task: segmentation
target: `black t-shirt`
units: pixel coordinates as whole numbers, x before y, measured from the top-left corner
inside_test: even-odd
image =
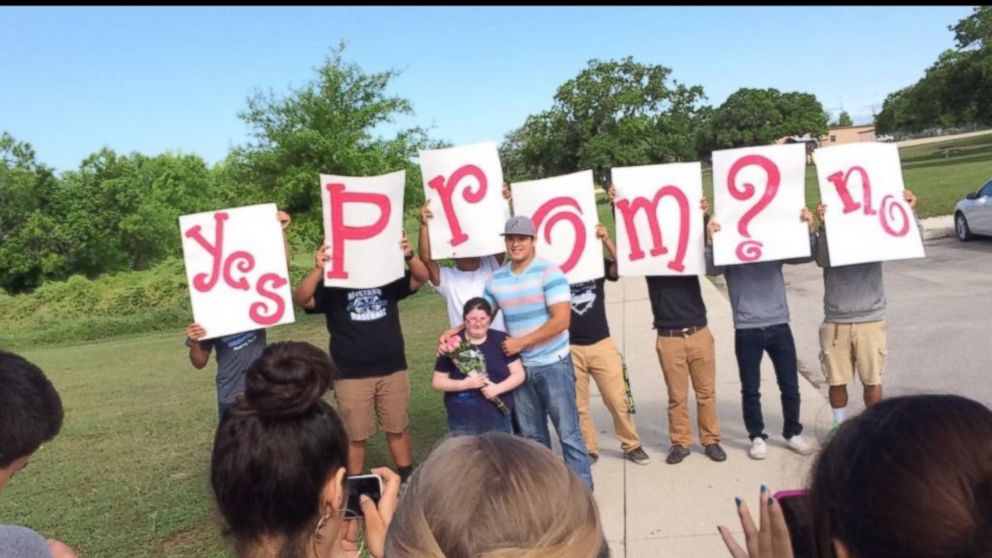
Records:
[[[570,285],[571,293],[571,320],[569,329],[570,343],[574,345],[586,346],[594,344],[610,336],[609,328],[605,311],[605,291],[604,286],[606,280],[617,281],[618,277],[609,273],[610,267],[614,264],[610,259],[604,259],[604,269],[605,277]]]
[[[646,278],[654,321],[654,328],[659,329],[679,329],[689,327],[704,327],[707,323],[705,305],[702,298],[698,276],[647,276]]]
[[[408,270],[403,277],[381,287],[362,289],[327,287],[320,283],[314,293],[315,307],[306,313],[324,313],[330,338],[330,354],[338,369],[338,378],[349,379],[384,376],[407,368],[403,337],[398,312],[398,302],[413,293],[410,287],[411,274]]]

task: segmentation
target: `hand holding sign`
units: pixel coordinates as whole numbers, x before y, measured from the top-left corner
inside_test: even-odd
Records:
[[[921,235],[913,217],[914,195],[905,191],[897,147],[889,144],[867,142],[818,149],[814,154],[822,203],[818,210],[828,241],[829,260],[833,267],[867,262],[924,257]],[[827,210],[830,224],[826,225]]]
[[[727,228],[727,233],[714,238],[713,245],[715,265],[729,265],[809,256],[809,242],[805,229],[795,219],[795,208],[805,206],[805,147],[799,144],[743,148],[713,152],[713,169],[716,216]]]

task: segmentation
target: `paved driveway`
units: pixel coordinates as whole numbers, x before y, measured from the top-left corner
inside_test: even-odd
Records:
[[[979,239],[965,244],[950,237],[926,242],[927,258],[884,263],[886,292],[888,301],[889,361],[884,383],[887,395],[927,392],[951,392],[969,396],[992,406],[992,239]],[[800,360],[810,378],[822,382],[822,374],[819,367],[817,330],[823,318],[822,300],[823,292],[822,272],[814,263],[796,266],[784,266],[793,328]],[[850,391],[852,408],[861,408],[860,394]]]

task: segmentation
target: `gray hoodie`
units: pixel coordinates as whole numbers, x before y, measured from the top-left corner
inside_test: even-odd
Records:
[[[723,266],[716,266],[713,261],[712,245],[705,245],[706,271],[708,275],[724,275],[732,305],[734,325],[736,329],[759,328],[788,323],[790,319],[782,268],[783,264],[800,264],[814,261],[816,234],[810,234],[811,256],[792,259]]]

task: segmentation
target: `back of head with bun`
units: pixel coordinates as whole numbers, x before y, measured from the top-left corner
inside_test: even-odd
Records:
[[[268,346],[246,373],[246,388],[230,415],[219,426],[215,437],[211,467],[211,481],[218,508],[226,524],[226,533],[233,542],[240,555],[262,536],[281,538],[290,546],[304,544],[305,534],[312,532],[319,518],[321,492],[327,480],[347,463],[348,439],[339,416],[322,398],[333,384],[333,366],[327,354],[309,343],[281,342]],[[294,547],[282,549],[290,556],[300,550]]]
[[[287,341],[270,345],[250,367],[246,374],[245,389],[242,402],[234,408],[244,414],[255,413],[264,418],[296,418],[316,410],[324,394],[333,386],[333,366],[327,353],[308,343]]]

